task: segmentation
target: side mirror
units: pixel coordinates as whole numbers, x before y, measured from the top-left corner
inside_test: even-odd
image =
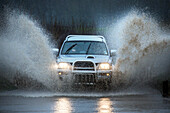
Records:
[[[56,57],[58,55],[59,51],[59,49],[57,48],[52,48],[53,53]]]
[[[110,51],[111,55],[112,56],[116,56],[117,50],[112,50]]]

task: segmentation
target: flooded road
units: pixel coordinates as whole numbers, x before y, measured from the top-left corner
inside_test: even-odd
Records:
[[[144,113],[148,112],[155,113],[169,113],[170,111],[170,100],[167,98],[162,98],[162,96],[158,94],[131,94],[129,93],[121,95],[117,94],[113,94],[107,95],[107,93],[103,94],[92,94],[94,93],[88,94],[71,94],[69,95],[68,93],[64,94],[58,94],[45,93],[47,94],[39,93],[33,93],[26,92],[29,93],[24,95],[22,93],[14,95],[9,95],[1,93],[0,100],[0,113],[36,113],[88,113],[94,113],[92,112],[101,113],[113,113],[120,112],[122,113],[127,112]]]
[[[0,76],[4,79],[0,86],[8,86],[3,89],[8,90],[14,85],[17,90],[26,89],[23,91],[10,91],[0,92],[0,113],[74,113],[90,113],[97,112],[101,113],[122,112],[140,112],[147,113],[145,112],[158,113],[170,113],[170,99],[162,98],[160,92],[161,88],[156,89],[159,93],[149,90],[145,91],[140,88],[148,88],[152,87],[156,88],[161,85],[160,83],[165,80],[169,80],[170,54],[170,35],[161,30],[161,29],[156,21],[145,14],[132,11],[114,25],[116,33],[113,29],[109,33],[111,37],[119,37],[117,38],[108,38],[112,48],[115,48],[113,42],[117,42],[118,47],[116,47],[118,51],[117,56],[112,83],[110,93],[104,90],[99,93],[95,91],[90,92],[82,90],[84,92],[74,92],[76,89],[65,90],[60,83],[61,82],[56,75],[56,70],[51,68],[56,61],[56,60],[52,52],[53,44],[50,40],[51,39],[39,24],[38,24],[27,15],[13,12],[7,14],[6,18],[7,28],[2,29],[3,33],[0,37]],[[46,89],[54,92],[42,92],[38,90]],[[127,88],[131,89],[131,87],[135,89],[135,91],[126,91]],[[68,91],[64,93],[62,92],[55,93],[60,90]],[[121,88],[124,89],[119,92],[114,92]],[[8,83],[12,83],[11,87]]]

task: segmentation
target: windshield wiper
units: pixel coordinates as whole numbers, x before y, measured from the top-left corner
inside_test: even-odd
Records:
[[[70,50],[76,46],[78,44],[75,44],[73,45],[66,50],[65,54],[68,54]]]
[[[86,52],[87,55],[90,48],[91,44],[91,43],[90,43]]]

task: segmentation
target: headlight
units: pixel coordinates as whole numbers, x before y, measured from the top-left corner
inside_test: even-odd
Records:
[[[109,63],[103,63],[99,64],[99,65],[98,69],[101,70],[109,70],[111,66],[110,65]]]
[[[70,69],[70,64],[68,63],[62,62],[58,64],[58,69]]]

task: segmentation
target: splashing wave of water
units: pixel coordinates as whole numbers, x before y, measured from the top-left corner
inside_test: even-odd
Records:
[[[128,78],[136,79],[134,80],[139,83],[140,82],[146,81],[151,78],[158,76],[166,75],[166,77],[168,77],[170,72],[169,73],[170,63],[170,39],[169,35],[161,30],[158,23],[152,18],[148,15],[144,13],[140,13],[137,11],[131,11],[131,12],[127,14],[127,15],[117,22],[114,28],[116,32],[113,33],[115,38],[116,37],[117,37],[119,41],[118,42],[118,57],[116,62],[115,71],[123,73],[124,76],[126,76],[126,80]]]
[[[129,78],[135,79],[137,83],[141,82],[162,74],[168,75],[169,71],[170,63],[170,37],[162,32],[157,22],[146,14],[142,14],[135,11],[129,13],[119,21],[116,24],[114,28],[116,32],[114,32],[112,37],[117,37],[118,47],[118,57],[116,63],[115,69],[115,73],[126,79],[120,79],[127,82]],[[49,41],[49,36],[45,34],[40,26],[34,21],[27,16],[23,14],[19,14],[15,12],[10,13],[8,12],[6,16],[6,26],[3,30],[3,32],[0,36],[0,68],[1,72],[0,76],[2,76],[12,81],[14,80],[16,76],[20,76],[30,78],[39,82],[44,85],[48,88],[54,88],[57,81],[55,76],[54,78],[55,73],[50,68],[52,63],[56,61],[51,50],[51,45]],[[113,82],[117,82],[115,79]]]
[[[21,76],[31,78],[41,83],[50,89],[53,85],[53,80],[51,73],[52,73],[49,67],[55,60],[52,53],[50,45],[49,38],[44,32],[38,24],[27,16],[23,14],[19,14],[15,12],[8,12],[6,15],[6,26],[3,30],[3,32],[0,36],[0,54],[1,52],[0,59],[0,64],[1,76],[2,76],[10,80],[14,79],[17,76]]]

